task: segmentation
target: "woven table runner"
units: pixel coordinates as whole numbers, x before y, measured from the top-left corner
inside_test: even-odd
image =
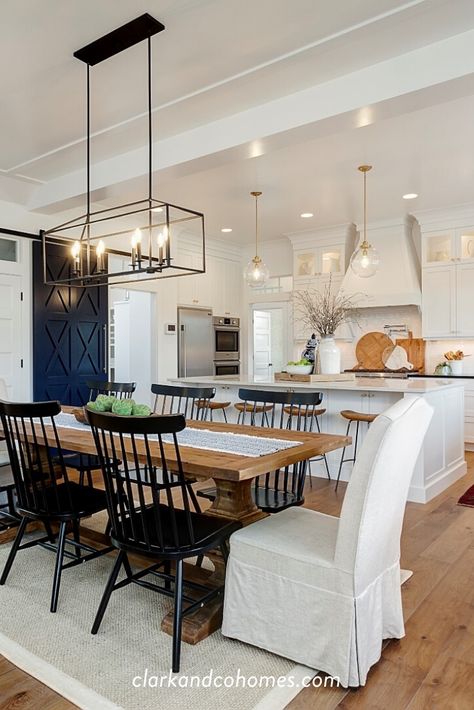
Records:
[[[249,457],[258,457],[267,455],[299,445],[301,442],[275,438],[268,438],[230,432],[220,432],[204,429],[195,429],[190,426],[177,434],[179,446],[216,451],[222,453],[227,453]],[[55,419],[57,426],[82,430],[90,430],[89,426],[78,422],[72,414],[61,413]],[[173,443],[172,435],[165,434],[161,437],[165,443]]]

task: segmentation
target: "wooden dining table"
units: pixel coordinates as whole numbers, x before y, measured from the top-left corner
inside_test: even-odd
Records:
[[[273,472],[299,462],[317,457],[350,444],[350,437],[320,433],[275,429],[225,423],[193,421],[186,422],[188,427],[215,432],[230,432],[263,438],[282,439],[298,442],[295,446],[257,457],[226,453],[180,445],[180,456],[185,477],[199,481],[213,479],[217,492],[216,497],[206,514],[239,521],[245,526],[267,516],[255,505],[251,492],[252,481],[260,475]],[[217,598],[183,620],[183,641],[194,644],[208,636],[220,627],[222,618],[222,598]],[[90,454],[96,454],[95,444],[90,429],[58,426],[58,433],[62,449]],[[193,576],[206,575],[206,584],[221,586],[225,577],[225,565],[220,551],[212,551],[206,554],[214,566],[214,571],[202,570],[193,565],[186,565]],[[165,454],[169,468],[173,469],[173,462],[176,458],[174,446],[164,443]],[[162,622],[162,631],[172,634],[172,612],[165,616]],[[160,453],[158,445],[152,451],[153,464],[160,468]],[[63,406],[63,412],[72,414],[73,408]],[[83,525],[82,530],[87,536],[88,530],[87,525]]]

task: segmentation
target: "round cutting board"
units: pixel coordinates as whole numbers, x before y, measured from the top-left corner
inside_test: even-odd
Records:
[[[386,368],[393,371],[400,370],[413,370],[413,364],[408,361],[407,353],[405,349],[398,345],[393,345],[385,349],[382,358]]]
[[[390,337],[383,333],[374,331],[368,333],[361,337],[356,346],[356,356],[358,363],[358,368],[366,370],[384,370],[384,365],[382,355],[386,348],[393,346],[393,342]]]

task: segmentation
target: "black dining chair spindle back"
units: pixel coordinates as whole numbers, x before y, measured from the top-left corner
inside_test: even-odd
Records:
[[[110,548],[98,550],[80,541],[79,530],[80,520],[106,509],[106,497],[103,491],[70,481],[56,425],[55,418],[61,411],[60,402],[26,403],[16,403],[0,401],[0,415],[8,449],[17,497],[17,510],[21,521],[0,580],[0,586],[5,584],[18,551],[36,545],[41,545],[56,552],[56,563],[51,601],[51,611],[55,612],[57,608],[62,570],[106,553]],[[44,524],[47,536],[34,539],[21,544],[28,522],[34,520]],[[52,530],[52,523],[60,525],[57,535]],[[73,539],[68,539],[68,525],[72,526]],[[66,549],[67,544],[73,546],[74,553]],[[72,559],[67,563],[63,562],[64,557]],[[86,551],[88,555],[82,556],[82,551]],[[57,537],[57,546],[52,545]]]
[[[215,396],[215,388],[209,387],[192,387],[173,385],[152,384],[151,391],[155,395],[154,406],[154,412],[161,415],[170,414],[182,414],[187,420],[198,420],[203,421],[207,419],[209,415],[209,403]]]
[[[119,417],[87,411],[104,477],[111,528],[111,543],[120,551],[106,587],[92,629],[93,634],[98,632],[112,592],[130,583],[135,583],[174,599],[173,652],[172,671],[179,672],[182,618],[223,593],[223,587],[211,589],[195,582],[189,583],[183,579],[183,559],[202,555],[209,549],[219,548],[227,559],[227,540],[230,534],[240,527],[240,523],[202,514],[198,509],[197,502],[185,478],[176,434],[185,428],[186,423],[183,414],[142,417]],[[126,556],[130,552],[155,558],[151,565],[134,573]],[[184,593],[184,587],[188,585],[204,594],[198,600]],[[150,574],[163,583],[163,587],[142,578]],[[117,584],[117,577],[123,565],[126,577]],[[175,563],[175,575],[171,574],[171,560]],[[189,605],[183,611],[183,600]],[[120,466],[116,463],[119,459],[124,463]]]

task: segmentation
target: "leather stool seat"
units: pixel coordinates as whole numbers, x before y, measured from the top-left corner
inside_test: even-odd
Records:
[[[375,420],[378,415],[376,414],[371,414],[353,411],[354,410],[344,410],[340,412],[341,416],[350,421],[355,421],[371,423]]]
[[[263,405],[259,405],[255,406],[247,404],[246,406],[244,402],[239,402],[234,405],[236,409],[240,412],[245,412],[249,414],[270,411],[273,409],[274,404]]]
[[[224,409],[230,406],[231,402],[227,402],[211,401],[208,402],[203,400],[196,401],[196,406],[199,408],[207,408],[213,410],[217,410]]]
[[[314,409],[303,407],[301,409],[297,406],[293,406],[289,405],[284,407],[284,410],[286,414],[294,416],[310,417],[311,416],[321,416],[326,412],[326,408]]]

